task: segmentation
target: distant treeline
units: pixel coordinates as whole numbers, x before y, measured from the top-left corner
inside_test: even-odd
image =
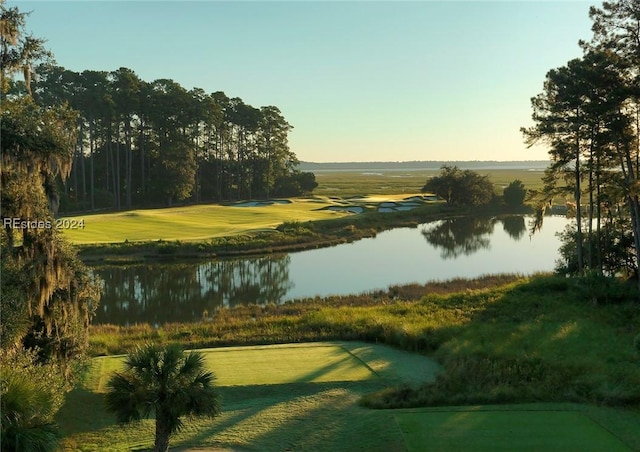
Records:
[[[35,69],[39,77],[30,84],[35,102],[45,106],[68,104],[78,112],[76,133],[77,141],[72,171],[65,185],[59,187],[60,211],[81,211],[107,208],[118,209],[159,205],[171,205],[176,202],[201,202],[297,195],[313,190],[316,185],[314,175],[297,170],[298,159],[288,146],[288,133],[292,128],[276,106],[253,107],[237,97],[230,98],[223,92],[206,93],[198,88],[187,90],[171,79],[161,79],[150,82],[142,80],[130,69],[122,68],[112,72],[86,70],[80,73],[47,63]],[[15,85],[14,92],[20,92],[20,85]]]
[[[371,170],[375,169],[402,170],[418,170],[422,169],[427,170],[438,170],[444,166],[456,166],[462,169],[534,169],[543,170],[548,167],[549,161],[545,160],[539,161],[534,161],[414,161],[392,162],[328,162],[324,163],[314,162],[301,162],[297,168],[303,171],[334,170],[348,170],[352,169],[357,170],[366,169]]]

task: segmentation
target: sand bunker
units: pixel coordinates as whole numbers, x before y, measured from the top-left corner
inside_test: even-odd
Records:
[[[292,202],[291,200],[279,200],[275,200],[255,201],[249,201],[233,204],[232,207],[259,207],[268,206],[276,204],[288,204]]]
[[[364,212],[363,208],[359,206],[330,206],[326,208],[327,210],[336,211],[343,211],[352,213],[356,213],[358,214]]]

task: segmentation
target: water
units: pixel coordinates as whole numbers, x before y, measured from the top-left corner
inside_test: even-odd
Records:
[[[252,303],[281,303],[289,299],[367,292],[401,284],[418,283],[462,277],[471,278],[487,274],[506,273],[530,274],[554,269],[560,243],[556,233],[564,229],[568,221],[563,217],[547,217],[541,231],[531,236],[528,232],[529,219],[521,216],[499,219],[464,218],[427,223],[414,228],[400,228],[380,233],[377,237],[327,248],[292,253],[240,259],[227,259],[196,263],[155,264],[113,267],[101,267],[94,269],[105,281],[103,297],[94,323],[130,324],[138,322],[161,323],[172,321],[188,322],[198,320],[219,308]]]

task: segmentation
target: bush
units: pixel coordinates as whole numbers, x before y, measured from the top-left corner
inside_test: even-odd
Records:
[[[556,366],[537,358],[505,358],[482,356],[469,356],[451,359],[445,365],[444,371],[438,375],[435,383],[427,383],[417,388],[411,388],[405,385],[397,388],[390,388],[362,397],[360,404],[372,408],[407,408],[411,407],[465,404],[488,404],[522,402],[570,400],[582,401],[591,392],[591,388],[575,391],[576,377],[582,373],[579,369],[573,369],[567,366]]]
[[[10,451],[18,450],[49,451],[57,450],[59,435],[58,425],[53,421],[55,415],[64,402],[65,393],[71,388],[71,382],[66,380],[64,370],[58,363],[38,364],[37,352],[32,350],[22,350],[12,356],[0,356],[0,390],[1,440],[0,449]]]
[[[313,232],[310,228],[314,227],[309,223],[303,223],[296,221],[286,221],[279,225],[276,229],[281,232],[294,235],[306,235],[313,234]]]
[[[625,283],[614,277],[606,276],[594,271],[589,271],[583,276],[576,278],[574,289],[576,297],[595,304],[600,304],[623,303],[637,296],[637,287]]]
[[[503,191],[503,197],[504,201],[508,206],[513,207],[517,207],[522,206],[526,197],[527,192],[523,184],[520,180],[516,179],[509,184]]]

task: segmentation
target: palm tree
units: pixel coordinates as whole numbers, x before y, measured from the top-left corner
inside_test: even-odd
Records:
[[[46,452],[56,450],[58,443],[58,427],[53,421],[53,417],[59,405],[56,406],[55,395],[35,379],[4,364],[0,370],[0,423],[1,427],[0,442],[0,448],[4,451],[39,451]]]
[[[198,352],[183,353],[182,348],[174,344],[163,347],[151,343],[138,348],[125,359],[125,371],[115,373],[110,379],[107,385],[106,403],[108,411],[115,414],[118,422],[126,423],[149,417],[154,411],[156,420],[155,451],[169,451],[169,436],[182,428],[181,416],[196,415],[213,417],[221,413],[219,396],[214,387],[214,376],[212,372],[205,371],[204,356]]]

